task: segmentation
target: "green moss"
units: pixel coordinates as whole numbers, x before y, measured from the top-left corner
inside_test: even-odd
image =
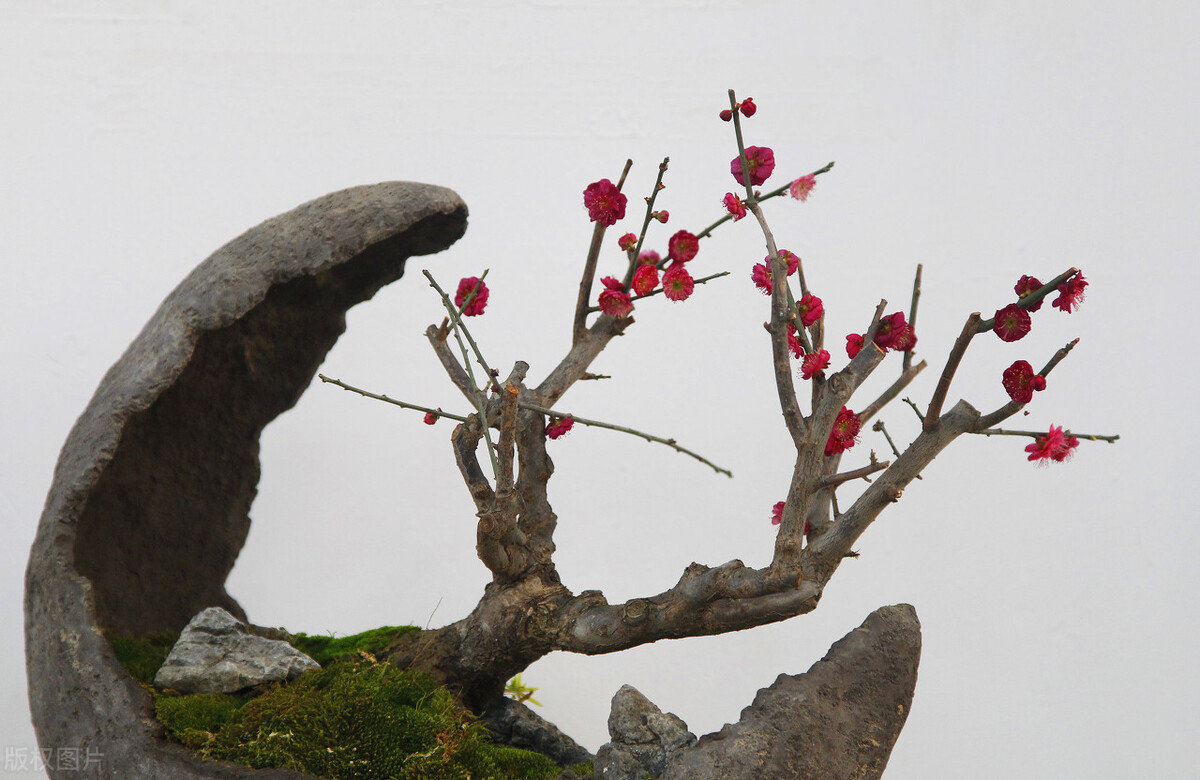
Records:
[[[154,690],[152,681],[178,635],[156,634],[138,638],[110,638],[118,658],[131,675],[152,691],[157,715],[169,736],[207,757],[227,760],[258,768],[285,768],[332,780],[542,780],[556,777],[562,770],[543,754],[493,744],[487,733],[447,691],[421,675],[360,657],[359,650],[374,656],[403,634],[419,630],[414,627],[385,627],[346,637],[294,635],[292,644],[326,667],[305,673],[288,684],[274,683],[242,694],[178,694]]]
[[[420,631],[417,626],[401,626],[399,627],[383,627],[344,637],[336,637],[320,635],[309,635],[302,633],[290,635],[289,640],[292,645],[312,658],[324,667],[331,660],[357,654],[361,651],[375,655],[382,653],[395,639],[406,634]]]
[[[117,659],[133,678],[146,685],[152,685],[155,675],[164,662],[180,634],[171,632],[158,632],[139,637],[114,636],[109,638]]]

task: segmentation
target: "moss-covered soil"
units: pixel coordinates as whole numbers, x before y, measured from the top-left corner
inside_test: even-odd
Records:
[[[374,656],[401,634],[418,630],[414,627],[386,627],[347,637],[291,635],[292,644],[325,667],[304,673],[288,684],[274,683],[234,694],[182,694],[153,688],[153,678],[178,636],[163,633],[137,638],[112,637],[111,641],[120,663],[153,694],[157,714],[168,736],[207,758],[228,760],[257,768],[272,767],[293,769],[331,780],[533,780],[556,777],[562,770],[543,754],[497,745],[450,693],[419,674],[376,662]]]

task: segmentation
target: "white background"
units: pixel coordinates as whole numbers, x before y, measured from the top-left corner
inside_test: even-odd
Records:
[[[677,228],[699,229],[719,216],[734,147],[731,126],[716,119],[730,86],[758,101],[747,142],[774,147],[779,166],[769,185],[837,160],[808,203],[774,200],[767,210],[780,245],[800,253],[833,335],[862,330],[881,296],[906,309],[915,264],[925,263],[918,352],[932,364],[909,393],[924,404],[966,314],[1002,307],[1021,273],[1047,278],[1078,265],[1091,283],[1082,309],[1069,317],[1046,305],[1021,343],[977,338],[950,393],[989,411],[1005,401],[999,372],[1018,357],[1039,366],[1066,340],[1083,338],[1014,428],[1063,424],[1081,433],[1121,433],[1119,445],[1083,443],[1072,462],[1040,469],[1024,461],[1025,438],[960,439],[866,534],[812,615],[731,636],[666,642],[603,658],[552,655],[526,671],[547,716],[594,751],[605,739],[609,697],[628,681],[701,734],[719,729],[780,673],[801,673],[878,605],[912,602],[922,620],[924,647],[913,711],[888,767],[888,778],[1195,778],[1198,514],[1193,499],[1196,251],[1198,8],[1194,3],[1052,3],[580,2],[9,2],[0,3],[0,324],[5,403],[0,404],[0,622],[0,743],[15,750],[34,746],[23,687],[21,574],[60,445],[100,379],[169,290],[213,250],[255,223],[337,188],[399,178],[454,187],[472,209],[468,234],[445,254],[411,261],[408,276],[350,314],[348,331],[320,370],[392,396],[457,410],[463,406],[420,334],[441,314],[418,270],[428,266],[446,285],[490,267],[491,303],[473,327],[494,366],[526,359],[540,379],[567,349],[575,285],[591,232],[580,192],[633,157],[630,215],[612,231],[600,272],[620,272],[615,236],[634,227],[661,157],[672,157],[661,205],[673,215],[648,241],[659,249]],[[615,379],[577,388],[561,408],[675,437],[735,471],[731,481],[669,450],[606,431],[581,429],[552,444],[559,569],[571,589],[601,588],[613,602],[670,588],[688,562],[765,564],[773,541],[770,506],[784,496],[792,459],[770,383],[765,301],[747,277],[765,250],[750,219],[703,243],[693,272],[733,271],[680,305],[659,298],[638,307],[636,325],[594,364]],[[418,416],[318,385],[265,432],[253,529],[228,586],[257,623],[347,634],[384,624],[443,624],[467,614],[488,577],[474,555],[473,507],[452,463],[446,422],[429,429]],[[883,415],[897,439],[916,433],[912,411],[899,403]],[[888,361],[854,407],[863,407],[899,368]],[[867,432],[847,467],[887,446]]]

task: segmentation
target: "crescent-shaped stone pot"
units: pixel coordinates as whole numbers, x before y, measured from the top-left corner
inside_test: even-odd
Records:
[[[49,766],[51,777],[188,778],[305,778],[295,771],[251,769],[194,757],[190,751],[159,738],[150,698],[119,665],[103,633],[131,634],[180,629],[202,608],[218,605],[245,619],[245,614],[223,586],[246,539],[259,472],[259,436],[265,425],[296,403],[345,327],[345,312],[402,275],[407,257],[441,252],[464,234],[468,209],[453,191],[431,185],[392,182],[344,190],[319,198],[247,231],[205,260],[174,290],[100,384],[62,449],[26,571],[25,630],[29,694],[33,721],[41,748],[75,750],[83,769]]]

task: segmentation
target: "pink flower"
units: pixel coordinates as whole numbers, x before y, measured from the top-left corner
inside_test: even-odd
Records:
[[[673,260],[679,263],[685,263],[693,259],[699,251],[698,238],[693,234],[685,230],[680,230],[669,239],[668,248],[668,256]]]
[[[633,309],[629,294],[625,292],[621,282],[612,277],[605,277],[601,280],[606,289],[600,293],[598,303],[600,309],[603,313],[613,317],[620,318],[627,316]]]
[[[823,304],[821,299],[811,294],[805,294],[797,303],[798,316],[805,327],[811,326],[819,320],[823,315]]]
[[[912,328],[907,322],[903,312],[896,312],[882,318],[873,342],[883,350],[892,349],[899,351],[911,351],[915,346],[917,338]]]
[[[663,224],[667,223],[669,219],[669,213],[667,210],[665,210],[652,212],[651,217],[656,220]]]
[[[766,295],[770,295],[773,291],[772,276],[768,263],[760,263],[754,265],[752,269],[751,279],[758,288]]]
[[[775,166],[773,150],[767,147],[752,146],[745,148],[745,152],[751,185],[761,185],[767,180]],[[738,183],[745,185],[742,170],[740,157],[735,157],[731,163],[731,172]]]
[[[1057,462],[1062,462],[1068,459],[1079,443],[1078,439],[1064,432],[1062,427],[1051,425],[1047,434],[1036,439],[1035,443],[1026,446],[1025,451],[1030,453],[1027,460],[1044,462],[1050,460]]]
[[[624,251],[628,251],[632,249],[636,246],[638,238],[636,234],[632,233],[626,233],[619,238],[618,245]]]
[[[1017,293],[1018,297],[1022,299],[1035,292],[1042,287],[1042,283],[1033,276],[1023,275],[1013,289]],[[1044,298],[1035,304],[1028,307],[1027,311],[1034,312],[1040,309],[1044,302]]]
[[[753,102],[752,98],[747,98],[740,102],[739,107],[743,115],[748,118],[753,116],[757,112],[757,107]]]
[[[847,342],[846,349],[849,358],[853,359],[861,350],[864,344],[864,336],[861,334],[849,334],[845,337]]]
[[[430,425],[434,425],[437,421],[439,419],[439,415],[434,412],[427,412],[424,416],[423,420],[425,424]]]
[[[649,295],[657,286],[659,281],[658,268],[653,264],[642,264],[635,273],[632,279],[631,285],[635,293],[639,296]]]
[[[488,300],[489,292],[485,283],[477,277],[468,277],[460,280],[454,300],[457,307],[461,309],[466,298],[478,285],[478,289],[470,303],[461,313],[465,316],[475,316],[483,313]]]
[[[1002,373],[1002,384],[1012,400],[1021,404],[1031,402],[1033,391],[1045,389],[1045,379],[1039,375],[1035,375],[1031,366],[1027,361],[1017,360]]]
[[[648,263],[657,264],[661,262],[661,256],[657,251],[651,250],[645,250],[639,253],[638,260],[641,263]]]
[[[790,351],[795,358],[800,359],[804,357],[804,350],[798,339],[798,332],[796,326],[789,321],[787,333],[788,345]]]
[[[815,187],[816,181],[816,177],[812,174],[808,174],[797,179],[790,184],[789,189],[790,196],[796,199],[805,202]]]
[[[627,199],[610,180],[606,178],[589,185],[584,192],[584,204],[588,211],[590,220],[609,227],[624,217]]]
[[[783,511],[786,504],[786,501],[780,501],[773,506],[772,513],[772,524],[777,525],[781,524]]]
[[[723,200],[724,205],[729,214],[733,215],[733,221],[737,221],[746,216],[747,212],[746,208],[742,200],[736,195],[732,193],[726,193]]]
[[[551,419],[545,430],[547,437],[552,440],[560,437],[564,435],[572,429],[574,422],[572,417],[568,416],[560,419],[556,418]]]
[[[995,313],[993,330],[1002,341],[1011,342],[1021,339],[1031,331],[1031,318],[1027,311],[1015,304],[1010,304]]]
[[[663,275],[662,283],[665,296],[673,301],[684,301],[693,293],[695,284],[693,279],[682,263],[675,263],[670,266]]]
[[[818,352],[804,355],[801,368],[802,378],[806,380],[811,379],[829,365],[830,361],[830,353],[823,349]]]
[[[1076,272],[1072,277],[1058,286],[1059,295],[1050,305],[1070,314],[1084,298],[1084,288],[1088,285],[1081,272]]]
[[[855,413],[843,406],[831,430],[825,449],[825,455],[829,456],[843,452],[854,446],[857,440],[861,425],[861,420]]]

